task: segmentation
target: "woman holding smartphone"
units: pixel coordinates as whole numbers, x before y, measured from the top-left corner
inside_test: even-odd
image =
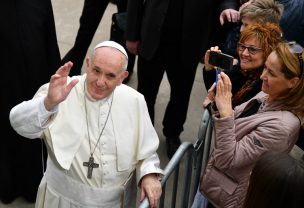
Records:
[[[257,158],[264,153],[269,151],[284,152],[289,152],[293,147],[298,137],[301,124],[300,118],[304,117],[304,77],[303,54],[303,48],[294,42],[288,43],[280,43],[268,57],[264,65],[262,73],[260,77],[262,81],[262,91],[248,101],[234,108],[232,102],[233,102],[232,89],[234,87],[230,78],[223,71],[219,75],[214,101],[218,111],[211,112],[214,124],[214,140],[215,144],[206,169],[201,180],[200,190],[213,206],[222,208],[231,207],[242,207],[248,186],[250,173]]]
[[[254,96],[260,91],[262,82],[259,78],[262,72],[266,59],[271,52],[277,45],[278,43],[282,41],[281,37],[282,33],[278,25],[271,23],[255,23],[245,28],[242,32],[238,44],[237,51],[239,56],[239,60],[234,59],[235,64],[232,70],[224,69],[224,72],[228,75],[231,80],[233,86],[232,91],[233,98],[232,100],[233,106],[238,105],[248,100]],[[222,51],[216,46],[209,49],[206,53],[204,58],[205,64],[204,70],[211,73],[214,66],[209,64],[209,55],[211,51],[220,52]],[[216,76],[214,79],[208,81],[211,83],[215,82]],[[210,102],[205,102],[204,104],[205,106]],[[206,87],[211,84],[205,83]]]

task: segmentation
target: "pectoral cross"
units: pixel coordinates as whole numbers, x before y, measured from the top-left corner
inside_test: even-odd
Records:
[[[94,159],[92,155],[91,157],[90,155],[89,160],[88,162],[83,162],[83,166],[87,166],[88,168],[87,178],[91,179],[92,177],[93,168],[98,168],[99,166],[99,164],[95,163],[94,164]]]

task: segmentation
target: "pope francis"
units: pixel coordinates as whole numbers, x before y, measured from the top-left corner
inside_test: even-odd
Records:
[[[31,100],[22,102],[13,108],[10,113],[10,121],[13,128],[21,135],[28,138],[42,138],[45,142],[48,149],[47,167],[39,187],[35,206],[39,208],[94,207],[110,208],[127,207],[135,207],[136,189],[132,185],[136,183],[141,189],[141,200],[147,195],[151,207],[156,207],[161,193],[161,185],[159,179],[163,173],[159,165],[160,161],[156,153],[159,143],[158,137],[150,119],[144,97],[135,90],[123,84],[122,81],[128,76],[127,67],[128,58],[126,52],[122,46],[112,41],[106,41],[97,45],[94,49],[92,56],[86,59],[86,73],[80,76],[68,77],[73,64],[69,62],[59,68],[55,74],[51,77],[50,82],[42,86]]]

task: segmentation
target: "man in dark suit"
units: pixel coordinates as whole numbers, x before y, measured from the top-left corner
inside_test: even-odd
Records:
[[[82,13],[79,22],[80,25],[77,34],[73,47],[68,51],[62,59],[62,64],[63,64],[69,61],[73,61],[73,67],[70,74],[71,76],[76,75],[81,75],[81,69],[89,47],[91,43],[97,29],[110,0],[84,0],[84,3]]]
[[[21,101],[31,99],[39,86],[49,81],[49,77],[54,74],[60,65],[60,55],[57,40],[51,0],[19,0],[17,1],[5,0],[0,2],[0,21],[1,29],[0,38],[2,42],[0,51],[1,55],[0,67],[1,71],[0,86],[1,90],[0,114],[1,132],[3,136],[0,142],[0,199],[4,204],[11,203],[16,197],[22,197],[31,202],[35,202],[38,187],[43,174],[42,148],[43,144],[39,140],[35,141],[29,141],[16,133],[10,125],[9,114],[11,108]]]
[[[84,0],[84,3],[81,16],[79,20],[80,25],[77,34],[73,47],[66,53],[62,59],[62,65],[69,61],[73,61],[73,67],[71,71],[70,75],[80,75],[83,63],[90,45],[97,29],[99,25],[104,13],[108,6],[109,2],[116,4],[118,12],[122,13],[126,11],[127,4],[127,0]],[[133,72],[133,68],[135,60],[135,55],[128,53],[129,61],[127,70],[129,74],[128,78],[124,80],[124,83],[128,83],[129,79]],[[124,46],[124,43],[117,39],[112,40],[118,42]]]
[[[129,0],[127,10],[127,29],[126,31],[127,47],[130,52],[138,55],[138,91],[144,95],[148,105],[148,108],[152,121],[154,120],[154,106],[161,81],[165,72],[166,72],[171,88],[170,100],[167,106],[163,121],[163,132],[166,137],[167,151],[168,158],[171,158],[180,144],[180,135],[183,130],[183,125],[186,119],[190,96],[195,76],[196,69],[203,52],[206,50],[210,29],[210,17],[217,1],[211,0],[150,0],[146,1],[140,0]]]

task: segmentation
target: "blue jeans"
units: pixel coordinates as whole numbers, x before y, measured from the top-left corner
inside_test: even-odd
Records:
[[[206,197],[198,190],[196,193],[196,194],[194,198],[194,200],[192,204],[191,208],[207,208],[208,206],[208,201]]]

